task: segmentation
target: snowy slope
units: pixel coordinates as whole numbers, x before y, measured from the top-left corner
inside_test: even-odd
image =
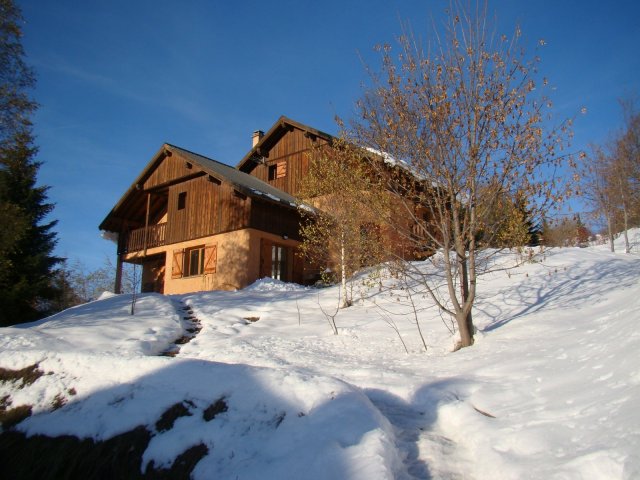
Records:
[[[136,300],[134,309],[135,317],[131,316],[131,296],[122,296],[106,295],[103,300],[90,302],[64,311],[43,320],[2,329],[0,337],[0,348],[9,350],[66,351],[101,352],[120,355],[155,355],[165,349],[168,344],[182,333],[182,324],[174,302],[168,297],[160,295],[143,295]]]
[[[193,469],[193,478],[308,478],[621,479],[640,478],[640,332],[640,255],[610,252],[600,246],[583,249],[558,249],[547,252],[543,262],[529,263],[510,271],[498,271],[481,277],[474,321],[478,329],[475,346],[450,354],[455,339],[444,320],[425,297],[416,296],[427,352],[420,339],[404,291],[394,289],[390,278],[380,291],[377,285],[356,284],[356,305],[337,313],[338,336],[333,335],[323,311],[333,313],[337,300],[337,289],[308,289],[265,279],[239,292],[211,292],[171,297],[142,295],[135,316],[128,315],[129,296],[117,296],[72,309],[38,323],[0,330],[0,367],[15,370],[37,363],[45,375],[20,389],[19,382],[0,382],[0,398],[10,395],[12,405],[33,404],[33,415],[15,427],[23,432],[105,439],[144,424],[153,432],[142,464],[170,465],[179,454],[194,445],[205,444],[209,452]],[[182,334],[181,307],[189,305],[204,329],[173,358],[155,356]],[[182,402],[187,413],[166,430],[157,423],[167,409]],[[208,420],[205,412],[220,400],[227,408]],[[57,395],[67,403],[52,412]]]

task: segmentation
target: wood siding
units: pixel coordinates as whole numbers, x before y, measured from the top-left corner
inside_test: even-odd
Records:
[[[296,128],[292,128],[277,142],[271,147],[266,158],[266,163],[258,165],[249,173],[277,188],[295,196],[299,189],[300,181],[308,171],[310,156],[314,143],[311,138],[305,136],[305,132]],[[269,180],[269,167],[276,166],[277,171],[281,175],[276,174],[273,179]],[[282,162],[286,162],[286,166],[282,167]]]
[[[253,199],[252,203],[250,221],[250,227],[262,231],[271,233],[280,236],[285,236],[293,240],[301,241],[299,230],[301,218],[297,210],[284,208],[273,204]]]
[[[209,176],[201,176],[169,187],[168,204],[168,218],[166,236],[166,243],[170,244],[248,227],[249,223],[250,200],[245,197],[237,195],[230,185],[211,180]],[[186,194],[184,208],[178,208],[180,194]]]
[[[166,156],[145,181],[143,186],[144,190],[148,190],[197,173],[197,169],[187,167],[187,162],[183,158],[173,153],[171,156]]]

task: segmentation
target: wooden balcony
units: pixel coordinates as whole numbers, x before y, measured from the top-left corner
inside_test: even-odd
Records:
[[[121,244],[121,253],[127,253],[157,247],[165,245],[166,239],[166,223],[161,223],[156,225],[152,225],[146,228],[141,228],[129,231],[128,233],[124,235],[123,241]]]

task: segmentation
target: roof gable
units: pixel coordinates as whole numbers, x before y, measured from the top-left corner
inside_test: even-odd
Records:
[[[186,179],[194,174],[193,164],[184,160],[181,155],[174,155],[172,149],[171,151],[165,143],[163,150],[163,155],[160,156],[159,161],[154,163],[154,167],[151,168],[146,176],[138,185],[141,185],[143,190],[148,190],[161,188],[165,185]]]
[[[263,136],[259,141],[243,158],[237,165],[237,169],[244,172],[250,172],[264,157],[268,156],[269,151],[285,134],[293,129],[298,129],[304,131],[306,135],[312,138],[320,138],[332,143],[334,137],[329,134],[295,121],[282,115]]]
[[[252,197],[264,199],[277,202],[295,208],[297,204],[296,198],[282,191],[255,177],[241,171],[233,167],[172,145],[168,145],[173,151],[177,151],[186,159],[191,160],[200,167],[207,173],[212,175],[221,180],[226,181],[242,192]]]
[[[165,143],[146,166],[136,179],[99,226],[100,230],[118,231],[120,225],[118,221],[125,218],[128,211],[141,208],[147,192],[160,190],[172,184],[178,183],[200,175],[209,175],[219,181],[227,182],[240,192],[248,196],[269,202],[276,203],[288,208],[297,208],[296,199],[292,196],[246,173],[240,171],[233,167],[174,145]]]

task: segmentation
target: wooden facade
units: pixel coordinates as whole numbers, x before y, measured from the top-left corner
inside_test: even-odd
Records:
[[[308,172],[311,157],[314,153],[314,148],[333,141],[330,135],[282,117],[238,164],[238,169],[254,176],[280,190],[296,196],[299,190],[301,181]]]
[[[140,264],[143,268],[142,280],[143,290],[167,293],[186,293],[195,291],[221,289],[240,289],[265,276],[303,284],[312,281],[317,272],[305,264],[296,251],[301,240],[299,230],[301,218],[295,197],[308,170],[316,148],[334,142],[330,135],[298,123],[283,116],[265,134],[255,132],[252,147],[234,168],[170,144],[162,146],[100,225],[100,230],[118,233],[118,268],[116,292],[119,288],[120,268],[123,262]],[[416,252],[405,251],[404,242],[390,231],[374,230],[397,247],[399,256],[415,256]]]
[[[248,227],[251,208],[249,199],[245,196],[238,195],[232,186],[208,175],[188,180],[170,187],[168,196],[167,243],[176,243],[196,238],[208,236]]]
[[[125,262],[141,264],[143,268],[142,290],[166,293],[184,293],[201,290],[242,288],[262,277],[269,276],[286,281],[305,282],[305,266],[296,249],[300,241],[299,225],[301,220],[294,195],[308,169],[310,151],[318,141],[326,141],[330,136],[283,118],[250,150],[237,169],[169,144],[164,144],[101,224],[100,229],[118,233],[118,266]]]
[[[296,129],[287,131],[284,135],[268,152],[268,157],[265,157],[263,163],[256,164],[248,173],[277,188],[293,195],[297,194],[301,180],[308,171],[310,154],[315,142],[305,135],[303,131]]]

